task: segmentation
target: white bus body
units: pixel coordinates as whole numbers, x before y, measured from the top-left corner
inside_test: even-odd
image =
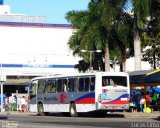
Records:
[[[40,116],[41,115],[45,113],[52,112],[69,112],[71,116],[77,116],[77,113],[86,112],[101,112],[125,110],[129,109],[129,97],[130,93],[129,76],[127,73],[119,72],[97,72],[95,73],[83,73],[68,75],[59,75],[43,77],[38,77],[31,80],[30,87],[30,111],[33,112],[38,112]]]

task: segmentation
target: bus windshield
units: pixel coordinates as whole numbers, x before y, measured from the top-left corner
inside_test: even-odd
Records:
[[[105,86],[111,86],[109,85],[115,86],[115,85],[119,86],[123,86],[127,87],[127,77],[123,76],[103,76],[102,79],[102,84],[103,88]]]

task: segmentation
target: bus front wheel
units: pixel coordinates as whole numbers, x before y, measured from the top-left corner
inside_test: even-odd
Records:
[[[76,106],[73,102],[71,105],[70,103],[70,110],[69,108],[70,112],[70,116],[73,117],[77,117],[78,116],[76,108]]]
[[[38,104],[38,115],[40,116],[44,116],[45,115],[44,111],[43,104]]]

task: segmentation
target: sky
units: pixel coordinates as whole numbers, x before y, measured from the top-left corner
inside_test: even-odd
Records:
[[[60,24],[69,24],[65,18],[65,14],[69,11],[76,10],[80,11],[81,10],[87,10],[88,4],[90,0],[3,0],[4,4],[6,4],[10,5],[11,11],[11,13],[22,14],[24,14],[28,16],[46,16],[46,21],[47,23]]]

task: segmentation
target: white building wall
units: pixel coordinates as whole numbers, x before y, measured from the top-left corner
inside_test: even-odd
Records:
[[[10,6],[8,5],[0,5],[0,14],[10,14]]]
[[[126,71],[128,72],[135,71],[135,61],[134,57],[127,59],[126,64]],[[147,62],[143,61],[141,61],[141,70],[150,70],[151,69],[151,65]]]
[[[58,74],[65,73],[78,72],[74,69],[74,65],[78,63],[79,58],[73,57],[72,52],[68,47],[67,43],[68,43],[69,38],[72,34],[73,30],[71,27],[65,27],[62,25],[56,26],[58,25],[50,25],[50,27],[47,26],[47,24],[43,24],[38,26],[24,26],[18,23],[15,25],[5,25],[1,24],[0,27],[0,36],[1,34],[0,42],[1,46],[0,53],[0,62],[3,69],[3,73],[7,75],[25,75],[52,74]]]

